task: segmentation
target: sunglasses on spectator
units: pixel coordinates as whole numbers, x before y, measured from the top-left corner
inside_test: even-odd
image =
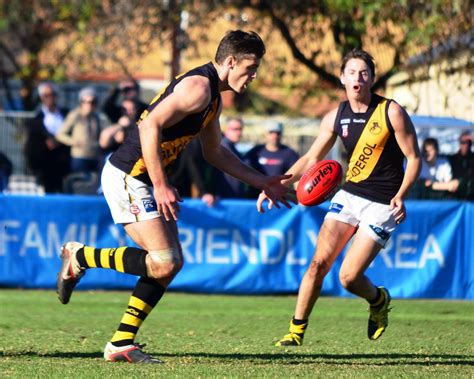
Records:
[[[57,95],[57,94],[53,92],[51,93],[45,93],[41,95],[41,97],[45,97],[47,98],[52,97],[56,97]]]
[[[81,103],[85,103],[95,105],[97,101],[94,99],[92,100],[82,100]]]
[[[462,140],[461,139],[460,144],[468,144],[472,142],[469,140]]]

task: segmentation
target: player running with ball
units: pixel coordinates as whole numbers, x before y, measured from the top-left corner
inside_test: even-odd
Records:
[[[293,191],[280,183],[289,176],[264,176],[243,163],[220,143],[221,133],[219,121],[222,105],[220,92],[230,90],[241,94],[256,77],[260,61],[265,52],[264,43],[256,33],[237,30],[227,33],[218,46],[214,61],[198,67],[174,79],[160,94],[155,97],[120,147],[105,165],[102,175],[102,187],[115,223],[123,224],[126,232],[139,247],[96,248],[76,242],[68,242],[62,249],[62,265],[57,284],[59,298],[62,303],[68,303],[73,290],[87,269],[99,267],[140,276],[117,330],[105,347],[104,358],[108,361],[126,361],[134,363],[160,363],[161,361],[143,352],[141,345],[135,343],[135,337],[143,322],[160,300],[166,289],[183,265],[183,259],[176,222],[178,218],[180,197],[176,189],[168,183],[166,169],[193,138],[199,137],[206,160],[217,168],[254,187],[262,189],[274,202],[281,202],[290,208],[286,199]]]
[[[298,346],[302,344],[309,317],[321,291],[323,280],[338,256],[349,241],[355,237],[344,258],[339,274],[340,281],[344,288],[354,294],[367,300],[369,304],[368,339],[375,340],[381,336],[388,324],[388,315],[391,298],[387,289],[374,286],[364,273],[370,264],[385,245],[398,224],[406,218],[404,199],[420,173],[420,157],[415,130],[407,114],[396,102],[377,95],[371,91],[375,75],[374,60],[366,51],[354,49],[343,58],[340,79],[345,88],[347,99],[323,118],[318,136],[307,153],[298,160],[287,172],[293,176],[282,183],[289,185],[297,181],[310,166],[322,160],[333,146],[339,135],[348,153],[348,166],[346,182],[333,198],[319,233],[315,253],[300,285],[294,316],[290,322],[289,333],[276,343],[277,346]],[[257,202],[258,211],[263,212],[263,201],[269,200],[268,209],[274,204],[263,192]]]

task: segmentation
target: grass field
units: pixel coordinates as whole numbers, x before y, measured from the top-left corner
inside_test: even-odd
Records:
[[[474,302],[394,300],[388,329],[380,341],[369,341],[366,336],[367,306],[363,301],[355,299],[321,298],[313,313],[303,346],[296,348],[277,348],[272,344],[286,332],[295,302],[295,296],[214,296],[168,293],[143,326],[137,338],[139,342],[148,344],[145,350],[167,361],[164,365],[136,365],[106,363],[102,357],[102,349],[117,326],[129,297],[128,292],[76,292],[68,306],[60,305],[53,291],[34,291],[0,290],[0,377],[78,378],[215,377],[272,377],[276,378],[297,377],[395,377],[439,377],[474,378]]]

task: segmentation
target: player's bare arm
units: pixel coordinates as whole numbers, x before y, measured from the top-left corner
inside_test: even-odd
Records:
[[[408,115],[400,105],[392,100],[388,111],[389,119],[394,129],[396,139],[399,146],[407,161],[403,180],[399,190],[392,200],[391,203],[392,208],[397,209],[395,216],[397,223],[403,222],[406,213],[403,201],[412,185],[415,183],[419,175],[421,167],[421,160],[414,127]]]
[[[327,114],[323,119],[320,126],[319,132],[317,137],[308,151],[296,161],[290,169],[285,173],[292,176],[290,178],[286,179],[282,182],[284,185],[289,186],[298,181],[304,173],[309,167],[323,159],[335,143],[337,136],[334,132],[333,128],[337,112],[336,108]],[[262,192],[257,200],[257,209],[260,213],[264,213],[263,203],[268,199],[268,209],[272,209],[274,203]]]
[[[201,133],[200,138],[204,157],[210,164],[232,176],[256,188],[262,189],[272,199],[278,204],[279,201],[289,208],[291,207],[288,202],[288,198],[292,198],[293,191],[281,183],[281,181],[289,178],[289,175],[274,176],[270,177],[264,175],[245,164],[229,150],[220,143],[221,137],[221,133],[218,119],[220,111],[213,120]]]
[[[200,76],[194,76],[185,79],[176,86],[173,93],[168,96],[154,108],[152,112],[143,120],[139,123],[140,142],[146,167],[154,188],[154,195],[157,205],[158,212],[162,213],[167,221],[172,218],[177,220],[180,208],[178,203],[181,199],[176,189],[169,184],[165,172],[161,156],[161,152],[162,130],[175,124],[188,115],[203,110],[208,104],[211,96],[208,79]]]

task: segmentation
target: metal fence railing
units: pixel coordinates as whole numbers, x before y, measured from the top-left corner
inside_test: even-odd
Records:
[[[5,112],[0,112],[0,151],[6,155],[13,164],[13,174],[27,174],[27,170],[23,148],[25,142],[28,123],[34,116],[34,112],[26,112],[9,111]]]
[[[266,124],[270,119],[280,121],[284,124],[283,142],[291,147],[301,155],[308,150],[318,133],[320,120],[309,118],[269,118],[257,116],[253,117],[244,117],[245,126],[241,146],[244,151],[258,143],[264,143],[265,139]],[[0,150],[12,161],[14,174],[28,174],[23,148],[26,138],[28,123],[34,116],[34,112],[12,111],[0,111]],[[469,130],[474,134],[474,124],[468,124],[461,127],[450,125],[418,125],[415,121],[420,147],[423,140],[428,137],[433,137],[439,140],[440,154],[454,154],[458,148],[458,138],[462,131]],[[341,146],[339,142],[327,158],[344,160]],[[225,120],[221,120],[223,125]]]

